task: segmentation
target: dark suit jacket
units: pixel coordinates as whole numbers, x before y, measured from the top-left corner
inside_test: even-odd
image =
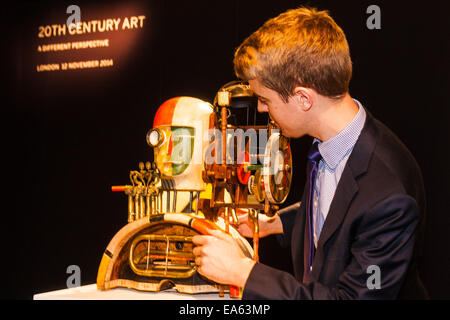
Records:
[[[393,299],[397,298],[420,299],[426,297],[426,292],[422,285],[418,274],[417,261],[421,243],[423,219],[425,214],[425,197],[421,172],[414,158],[397,137],[385,126],[367,112],[366,122],[343,171],[321,233],[313,263],[310,281],[302,284],[303,272],[303,256],[305,220],[305,193],[301,202],[279,211],[285,234],[279,237],[283,245],[291,244],[294,272],[295,277],[289,273],[275,269],[258,262],[251,271],[243,292],[243,299]],[[369,289],[367,282],[374,272],[368,266],[377,265],[380,269],[381,289]]]

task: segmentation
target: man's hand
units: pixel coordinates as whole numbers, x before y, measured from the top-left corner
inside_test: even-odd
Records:
[[[211,235],[197,235],[192,238],[193,242],[196,246],[193,250],[195,257],[195,261],[198,266],[199,273],[211,280],[218,283],[235,285],[239,287],[244,287],[248,277],[255,263],[252,259],[246,257],[233,238],[228,234],[219,230],[208,230]]]
[[[259,237],[262,238],[272,234],[283,234],[283,229],[281,220],[278,214],[275,214],[272,218],[262,213],[258,214],[259,233]],[[242,209],[238,209],[237,212],[238,213],[239,225],[235,226],[238,232],[243,236],[249,238],[253,237],[253,229],[254,231],[253,223],[249,215],[247,210]]]

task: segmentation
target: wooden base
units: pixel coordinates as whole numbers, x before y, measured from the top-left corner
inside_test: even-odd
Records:
[[[194,215],[179,213],[168,213],[143,218],[130,223],[123,227],[112,239],[104,252],[99,268],[97,278],[97,286],[99,290],[106,290],[118,287],[123,287],[143,291],[159,291],[171,288],[175,288],[178,292],[191,294],[219,292],[220,286],[200,275],[192,261],[188,263],[186,256],[192,260],[193,244],[188,242],[181,244],[167,242],[159,243],[153,240],[149,241],[147,249],[139,251],[137,256],[147,260],[147,269],[141,272],[130,262],[138,247],[135,243],[139,239],[146,237],[158,238],[180,236],[187,239],[197,234],[207,234],[207,229],[224,229],[218,225],[223,224],[223,220],[216,224],[210,221]],[[161,253],[165,247],[166,266],[162,275],[160,271],[152,273],[148,261],[150,256],[154,257],[156,255],[146,254],[146,250],[150,248]],[[240,236],[238,232],[233,229],[231,234],[250,258],[253,254],[253,250],[246,240]],[[173,270],[167,266],[168,256],[175,261]],[[176,269],[181,263],[185,263],[184,268],[187,272],[180,272]],[[228,292],[228,286],[224,286]]]

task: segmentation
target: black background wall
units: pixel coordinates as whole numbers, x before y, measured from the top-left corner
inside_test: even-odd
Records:
[[[84,1],[74,3],[62,1],[33,2],[21,1],[12,6],[2,8],[2,70],[4,97],[2,104],[3,178],[3,207],[1,219],[1,241],[2,247],[0,296],[4,299],[31,299],[33,294],[66,288],[66,268],[70,265],[81,266],[81,285],[94,283],[101,256],[111,238],[126,222],[126,196],[110,192],[110,185],[127,184],[129,170],[136,169],[139,161],[153,160],[152,150],[145,143],[145,134],[152,125],[154,113],[160,104],[171,97],[187,95],[211,101],[222,85],[234,79],[232,59],[235,48],[265,21],[290,8],[306,5],[328,10],[345,32],[350,45],[354,69],[350,93],[397,134],[412,151],[422,169],[428,197],[427,236],[423,261],[423,279],[433,299],[449,298],[450,276],[450,216],[448,208],[449,154],[448,149],[449,135],[448,64],[449,58],[448,7],[444,7],[445,1],[430,1],[419,3],[396,1],[237,1],[168,1],[158,0],[123,2],[110,0],[94,4]],[[64,24],[68,16],[65,9],[72,4],[80,5],[82,19],[133,14],[146,14],[144,29],[126,34],[134,41],[123,40],[124,48],[113,68],[58,72],[36,72],[36,65],[42,57],[37,51],[38,26],[55,23]],[[292,141],[295,161],[294,176],[296,183],[286,203],[291,203],[300,197],[303,185],[304,159],[310,137]],[[274,239],[266,238],[261,243],[261,261],[291,272],[289,251],[280,249]],[[370,30],[366,27],[367,7],[376,3],[381,9],[381,30]]]

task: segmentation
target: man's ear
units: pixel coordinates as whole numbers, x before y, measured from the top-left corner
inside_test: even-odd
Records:
[[[294,93],[293,97],[298,105],[303,111],[307,111],[312,107],[314,100],[314,93],[312,89],[298,86],[299,87],[295,87],[293,93]]]

